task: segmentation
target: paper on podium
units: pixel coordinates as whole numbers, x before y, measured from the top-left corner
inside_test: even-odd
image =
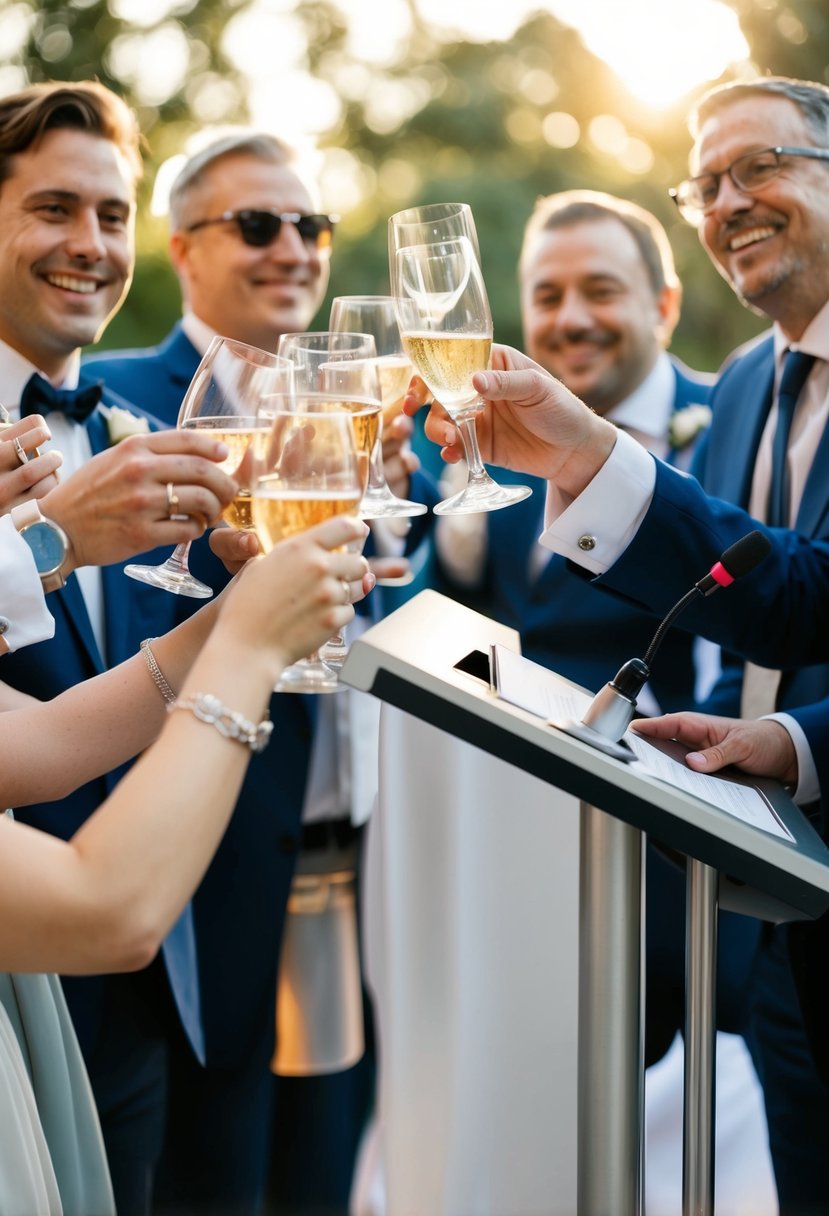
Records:
[[[791,841],[795,838],[782,822],[763,793],[743,777],[730,779],[696,772],[682,762],[683,748],[676,744],[666,747],[650,742],[629,729],[624,738],[637,757],[636,767],[676,788],[696,796],[751,825]],[[569,719],[580,721],[591,702],[591,698],[555,673],[524,657],[496,644],[491,647],[493,687],[500,698],[552,723]]]

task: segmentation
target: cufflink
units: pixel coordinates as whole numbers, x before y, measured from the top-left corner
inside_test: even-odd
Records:
[[[577,542],[579,549],[585,552],[592,551],[596,546],[596,537],[586,534],[579,537]]]

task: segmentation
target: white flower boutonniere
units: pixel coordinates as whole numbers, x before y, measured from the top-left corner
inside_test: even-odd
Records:
[[[137,415],[126,409],[116,406],[100,406],[101,410],[105,415],[110,447],[133,435],[149,433],[150,429],[147,418]]]
[[[711,424],[712,412],[709,406],[702,404],[691,404],[684,408],[676,411],[672,415],[669,426],[668,435],[670,448],[675,451],[685,448],[695,440],[701,432]]]

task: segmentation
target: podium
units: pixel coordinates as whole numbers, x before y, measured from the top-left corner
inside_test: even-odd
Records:
[[[697,797],[640,772],[547,725],[545,721],[498,699],[485,682],[457,667],[474,651],[486,651],[493,640],[518,651],[518,635],[434,592],[426,590],[354,642],[342,673],[343,680],[577,797],[581,806],[578,1111],[578,1209],[581,1216],[636,1216],[642,1208],[643,1061],[642,1056],[642,880],[643,832],[687,860],[689,910],[686,1033],[686,1070],[683,1211],[703,1214],[713,1210],[713,1013],[717,903],[774,921],[818,916],[829,907],[829,851],[785,793],[773,783],[757,782],[791,838],[763,831]]]

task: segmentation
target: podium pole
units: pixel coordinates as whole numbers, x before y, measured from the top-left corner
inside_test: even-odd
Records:
[[[693,858],[688,858],[686,880],[686,989],[683,1144],[683,1216],[712,1216],[714,1209],[715,1105],[717,921],[719,876],[717,870]]]
[[[644,1078],[642,1018],[642,950],[643,832],[582,801],[580,827],[579,1040],[578,1063],[578,1216],[642,1216]]]

